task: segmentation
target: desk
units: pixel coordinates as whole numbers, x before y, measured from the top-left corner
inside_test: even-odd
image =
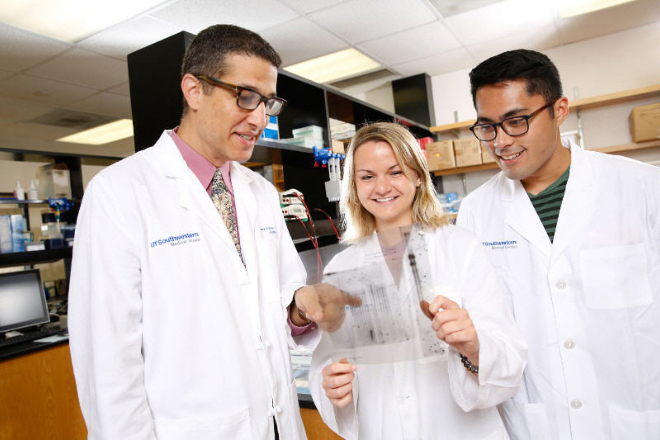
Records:
[[[87,430],[79,407],[73,374],[68,343],[59,343],[42,349],[0,362],[0,436],[0,440],[31,440],[35,439],[64,440],[86,440]]]
[[[86,440],[87,430],[80,410],[70,357],[69,344],[64,342],[42,346],[35,346],[32,351],[24,351],[23,354],[0,362],[0,440]],[[324,425],[317,409],[309,409],[309,404],[301,403],[301,414],[309,440],[331,440],[342,439]]]

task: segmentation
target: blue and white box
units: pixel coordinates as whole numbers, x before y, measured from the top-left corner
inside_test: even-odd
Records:
[[[25,252],[25,242],[23,233],[25,229],[25,218],[21,215],[11,215],[11,228],[12,252]]]
[[[10,215],[0,215],[0,253],[8,253],[12,252],[12,243],[11,224]]]
[[[279,131],[278,127],[277,116],[269,116],[269,120],[268,124],[262,133],[262,138],[278,140],[279,138]]]

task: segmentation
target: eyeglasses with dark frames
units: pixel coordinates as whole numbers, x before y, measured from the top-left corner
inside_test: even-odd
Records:
[[[257,108],[262,101],[265,105],[265,113],[269,116],[278,116],[287,103],[286,100],[276,97],[266,97],[251,89],[225,82],[212,76],[204,75],[196,75],[194,76],[210,85],[225,88],[236,92],[236,103],[238,107],[246,110],[251,111]]]
[[[495,123],[476,123],[470,127],[470,129],[477,139],[484,142],[493,141],[497,136],[497,127],[499,126],[507,135],[515,137],[525,135],[529,130],[529,123],[530,119],[539,114],[539,113],[555,104],[560,98],[558,98],[527,115],[521,115],[503,119],[501,122]]]

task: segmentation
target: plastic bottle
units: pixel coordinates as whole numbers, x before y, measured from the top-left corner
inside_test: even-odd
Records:
[[[25,192],[20,182],[20,181],[17,180],[17,182],[15,192],[15,198],[18,200],[25,200]]]
[[[29,197],[27,197],[31,200],[35,200],[39,199],[37,187],[38,183],[38,181],[37,180],[35,184],[35,180],[31,180],[31,184],[30,188],[28,192]]]

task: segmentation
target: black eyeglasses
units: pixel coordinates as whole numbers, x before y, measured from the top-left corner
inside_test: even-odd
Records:
[[[544,110],[555,104],[560,98],[556,99],[531,113],[527,115],[516,116],[504,119],[500,122],[496,123],[476,123],[469,128],[478,140],[486,142],[494,140],[497,136],[497,126],[501,127],[504,132],[510,136],[521,136],[525,134],[529,131],[529,120]]]
[[[237,106],[243,109],[251,111],[257,108],[264,101],[266,115],[271,116],[277,116],[287,104],[286,100],[276,97],[266,97],[251,89],[239,86],[222,81],[214,77],[205,75],[194,75],[199,79],[213,86],[222,87],[236,92],[236,102]]]

